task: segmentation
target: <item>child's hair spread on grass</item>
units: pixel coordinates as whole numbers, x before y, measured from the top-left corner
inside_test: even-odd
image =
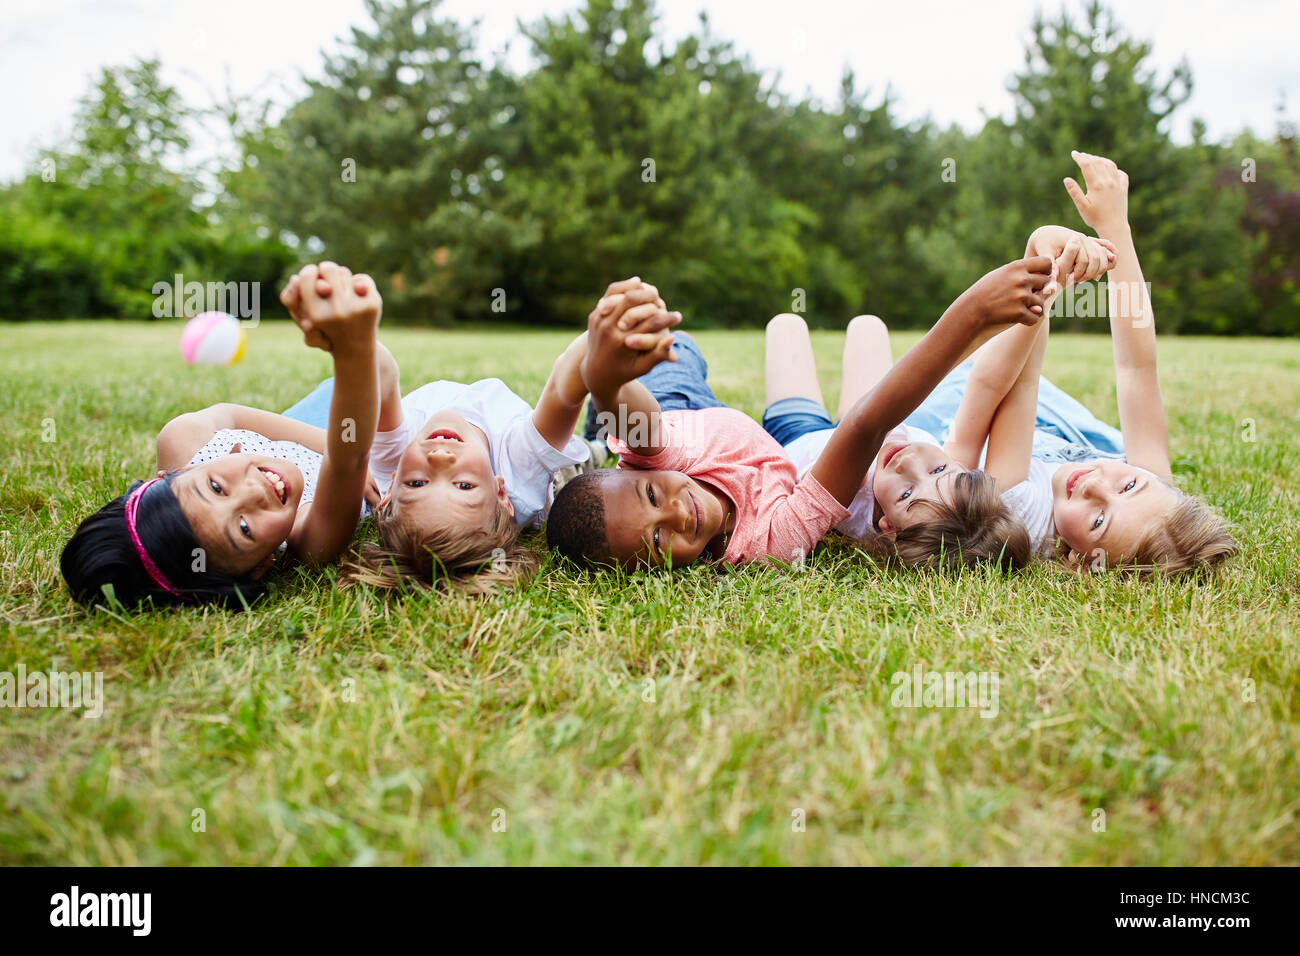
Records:
[[[113,597],[128,608],[150,601],[159,605],[218,604],[237,609],[253,602],[265,592],[261,584],[247,577],[236,577],[210,567],[170,485],[178,470],[146,483],[136,481],[125,493],[83,520],[61,553],[61,571],[76,600],[85,605],[108,601],[104,586],[111,585]],[[135,537],[128,522],[128,503],[132,506]]]
[[[1166,575],[1181,576],[1215,569],[1237,553],[1238,544],[1229,529],[1227,521],[1218,513],[1196,497],[1179,492],[1177,503],[1155,524],[1146,530],[1131,559],[1123,558],[1117,563],[1108,561],[1108,566],[1117,570],[1146,574],[1158,571]],[[1080,569],[1091,570],[1094,563],[1085,559],[1078,562]]]
[[[991,561],[1004,571],[1020,570],[1030,563],[1033,551],[1028,532],[999,496],[997,482],[982,472],[971,471],[953,475],[948,499],[917,499],[908,510],[928,512],[923,518],[899,530],[893,543],[882,534],[863,544],[870,553],[914,568],[957,569]]]
[[[566,484],[555,497],[546,524],[547,545],[581,567],[612,562],[605,524],[605,509],[601,485],[602,477],[611,470],[605,469],[579,475]]]
[[[1160,567],[1167,573],[1178,573],[1215,567],[1236,553],[1237,543],[1229,531],[1225,519],[1197,498],[1185,494],[1160,523],[1150,530],[1139,545],[1135,560],[1140,565],[1146,564]]]
[[[467,594],[492,595],[501,587],[524,583],[535,571],[540,561],[534,550],[518,543],[520,530],[508,509],[499,503],[493,510],[486,527],[467,527],[452,522],[433,525],[404,521],[390,498],[374,512],[381,543],[367,542],[361,546],[355,560],[346,565],[341,580],[344,587],[361,584],[394,590],[408,588],[432,589],[441,585]]]

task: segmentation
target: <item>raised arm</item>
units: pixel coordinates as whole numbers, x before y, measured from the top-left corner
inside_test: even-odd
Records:
[[[572,341],[555,362],[534,410],[533,421],[539,432],[552,447],[563,451],[575,430],[587,392],[581,373],[581,365],[587,354],[587,333],[584,332]]]
[[[403,420],[403,411],[401,401],[400,371],[396,361],[387,347],[376,340],[375,346],[380,405],[377,431],[391,431],[399,427]]]
[[[990,425],[984,472],[995,480],[1000,491],[1005,491],[1028,477],[1032,454],[1037,414],[1039,383],[1049,330],[1051,299],[1045,302],[1044,315],[1020,373],[995,412]],[[1021,331],[1015,328],[1006,334]]]
[[[853,406],[837,428],[809,473],[842,504],[847,507],[855,496],[887,433],[916,408],[954,366],[990,337],[1015,323],[1036,325],[1042,315],[1043,289],[1049,281],[1052,261],[1045,256],[1011,262],[981,278],[949,307],[931,330],[888,373],[881,382]]]
[[[296,442],[320,453],[325,451],[325,432],[321,429],[272,412],[231,403],[220,403],[201,410],[180,415],[170,421],[160,432],[157,439],[157,468],[167,472],[184,466],[215,433],[224,429],[244,429],[255,431],[271,440]]]
[[[612,434],[640,454],[653,456],[663,449],[658,443],[660,405],[647,389],[635,380],[662,361],[676,361],[671,328],[681,321],[680,313],[667,313],[655,287],[642,284],[636,279],[637,286],[624,290],[625,283],[612,284],[588,318],[588,353],[581,365],[582,378],[590,394],[600,422]]]
[[[946,451],[968,468],[976,468],[997,416],[1003,405],[1014,387],[1024,393],[1023,374],[1027,360],[1038,342],[1046,343],[1044,330],[1021,326],[1008,330],[983,346],[978,352],[945,446]],[[1060,226],[1048,225],[1037,228],[1027,242],[1025,257],[1045,255],[1053,260],[1052,282],[1043,290],[1046,297],[1044,326],[1056,294],[1063,285],[1097,278],[1113,265],[1114,256],[1109,244]],[[1037,378],[1036,371],[1033,385],[1036,398]]]
[[[659,346],[666,350],[671,347],[671,335],[666,333],[682,321],[680,314],[667,312],[656,288],[635,277],[609,285],[593,314],[602,318],[612,316],[615,323],[613,333],[620,338],[622,349],[632,353],[652,351]],[[575,430],[588,389],[583,377],[583,366],[588,356],[590,331],[578,336],[557,359],[534,412],[534,422],[540,432],[554,448],[563,450]],[[635,300],[624,303],[624,295],[638,290]],[[616,394],[613,400],[616,405],[619,400]]]
[[[301,510],[289,539],[290,548],[303,560],[312,564],[331,561],[347,546],[355,530],[368,474],[369,451],[379,418],[379,375],[375,334],[383,304],[372,282],[365,276],[360,292],[349,270],[327,262],[318,269],[332,290],[327,298],[316,294],[316,266],[305,267],[300,286],[302,311],[329,341],[335,376],[324,455],[313,502]]]
[[[380,394],[380,413],[377,427],[379,431],[392,431],[401,425],[403,418],[401,403],[400,370],[390,350],[376,340],[375,351]],[[308,346],[328,352],[332,351],[332,343],[306,312],[303,306],[301,290],[302,284],[301,274],[294,274],[280,293],[280,300],[304,335],[304,341]],[[353,292],[363,299],[375,285],[369,275],[359,274],[352,277]],[[318,270],[314,283],[317,299],[329,299],[332,294],[332,285]],[[325,261],[319,268],[335,265]],[[313,450],[325,450],[312,445]]]
[[[1087,194],[1072,177],[1064,179],[1065,186],[1085,222],[1115,246],[1116,262],[1109,279],[1109,312],[1116,374],[1117,402],[1127,461],[1172,482],[1166,421],[1158,379],[1154,320],[1150,301],[1134,245],[1127,216],[1128,176],[1109,159],[1075,151],[1071,154],[1083,173]]]

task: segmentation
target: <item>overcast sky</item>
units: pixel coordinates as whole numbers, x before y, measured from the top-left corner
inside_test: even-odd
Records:
[[[0,23],[0,180],[20,174],[35,148],[68,133],[73,105],[100,67],[149,55],[162,59],[165,79],[177,85],[190,103],[205,102],[205,89],[263,90],[284,99],[297,87],[300,74],[317,75],[321,50],[367,19],[360,0],[4,0]],[[906,0],[900,3],[855,0],[660,0],[662,27],[670,41],[693,30],[700,9],[708,11],[716,36],[730,40],[761,69],[779,75],[785,91],[833,99],[845,64],[877,93],[889,84],[899,98],[898,115],[907,121],[929,114],[935,121],[979,128],[984,114],[1009,114],[1011,103],[1005,81],[1020,65],[1034,10],[1059,11],[1061,0]],[[1185,140],[1192,116],[1204,118],[1214,139],[1250,126],[1265,136],[1275,132],[1279,94],[1285,93],[1288,119],[1300,118],[1300,3],[1295,0],[1117,0],[1110,5],[1129,33],[1153,42],[1153,61],[1164,73],[1184,55],[1192,66],[1195,89],[1173,132]],[[501,49],[513,36],[511,61],[522,67],[527,44],[517,37],[516,22],[577,9],[578,0],[445,0],[443,12],[462,22],[480,19],[478,36],[485,53]]]

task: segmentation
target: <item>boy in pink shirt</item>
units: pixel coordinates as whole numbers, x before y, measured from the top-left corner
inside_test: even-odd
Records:
[[[607,523],[606,531],[612,553],[625,554],[631,552],[653,564],[668,564],[670,548],[676,566],[694,559],[695,545],[703,543],[705,553],[719,555],[725,564],[740,564],[776,557],[789,562],[809,553],[826,532],[848,517],[848,511],[813,478],[799,483],[794,466],[779,444],[750,417],[736,409],[723,407],[663,412],[660,417],[661,451],[650,456],[634,450],[621,440],[611,436],[608,446],[620,456],[620,468],[632,470],[620,479],[601,483],[605,512],[631,515],[642,501],[651,505],[642,528],[633,521]],[[701,536],[713,529],[731,527],[731,534],[700,542]],[[676,349],[695,344],[678,333]],[[730,511],[725,521],[715,520],[722,510]]]
[[[702,558],[733,565],[766,560],[795,561],[842,521],[886,435],[923,400],[952,368],[994,334],[1014,324],[1036,325],[1040,318],[1053,260],[1043,256],[1011,262],[981,278],[951,305],[927,335],[893,367],[879,384],[852,407],[802,482],[777,442],[744,413],[721,406],[706,384],[707,367],[692,339],[679,333],[673,347],[642,352],[629,347],[625,329],[665,309],[653,286],[622,283],[612,286],[588,318],[588,354],[581,371],[611,449],[620,455],[620,467],[580,475],[559,491],[547,520],[547,544],[577,563],[681,567]],[[683,368],[657,367],[665,359]]]

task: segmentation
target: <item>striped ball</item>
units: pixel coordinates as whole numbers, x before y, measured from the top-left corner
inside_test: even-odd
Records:
[[[189,364],[233,365],[242,360],[246,352],[247,340],[244,330],[233,316],[220,311],[209,311],[197,315],[186,324],[180,339],[180,350],[183,358]]]

